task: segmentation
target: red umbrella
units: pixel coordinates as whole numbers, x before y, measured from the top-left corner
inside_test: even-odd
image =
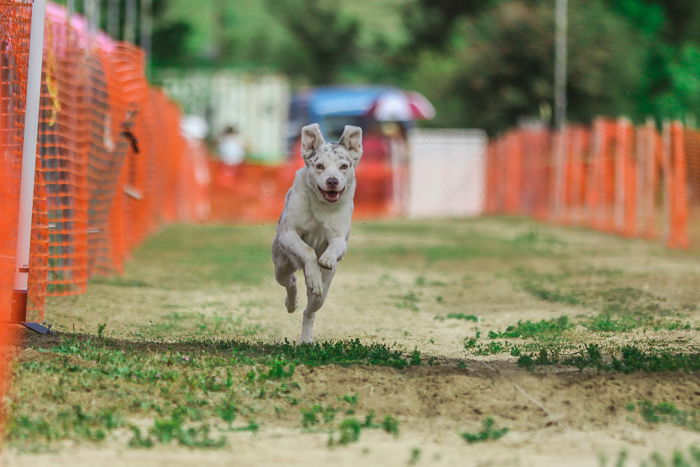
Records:
[[[431,103],[421,94],[417,92],[389,91],[379,96],[368,110],[368,114],[380,121],[405,121],[417,119],[431,119],[435,117],[435,110]]]
[[[410,107],[413,113],[415,119],[433,119],[436,114],[435,108],[433,106],[427,98],[418,92],[411,91],[406,93],[408,97]]]

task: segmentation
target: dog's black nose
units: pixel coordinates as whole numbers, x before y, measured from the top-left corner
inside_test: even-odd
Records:
[[[333,177],[326,179],[326,184],[329,189],[334,189],[338,187],[339,182],[337,178]]]

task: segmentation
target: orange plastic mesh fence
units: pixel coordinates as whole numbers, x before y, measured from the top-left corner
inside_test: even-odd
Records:
[[[49,3],[45,32],[31,247],[28,320],[42,321],[46,296],[84,293],[90,275],[120,272],[128,253],[163,221],[203,220],[209,213],[207,150],[202,144],[185,139],[180,132],[180,110],[161,91],[149,87],[144,74],[144,52],[131,44],[115,42],[100,33],[91,36],[83,19],[76,16],[69,19],[63,7]],[[0,294],[2,314],[9,311],[13,284],[18,204],[31,4],[19,1],[0,1],[0,192],[3,211],[0,226]]]
[[[487,152],[486,193],[485,212],[497,214],[523,214],[550,221],[580,225],[626,236],[652,237],[662,233],[668,247],[685,248],[689,246],[689,224],[693,225],[700,202],[700,131],[685,129],[677,122],[665,125],[660,133],[653,122],[635,127],[626,119],[613,120],[600,118],[591,127],[569,126],[560,134],[545,130],[521,129],[513,130],[490,142]]]
[[[211,219],[215,221],[271,222],[278,219],[282,211],[286,194],[293,182],[296,170],[303,166],[302,157],[298,155],[292,160],[284,165],[270,166],[245,163],[234,166],[227,165],[217,160],[210,160],[211,184],[210,198],[211,202]],[[356,173],[357,184],[354,200],[354,215],[359,218],[385,217],[393,214],[396,210],[393,194],[392,182],[395,173],[388,162],[368,160],[359,164]]]
[[[0,214],[0,437],[3,430],[5,413],[3,397],[9,387],[11,368],[10,363],[15,342],[18,336],[18,329],[8,324],[11,318],[11,308],[16,249],[19,193],[24,113],[31,13],[31,4],[18,5],[14,2],[0,1],[0,92],[0,206],[3,210]]]
[[[688,233],[689,237],[689,241],[692,245],[696,245],[700,244],[700,130],[685,130],[683,133],[683,137],[687,176],[687,194],[689,201],[688,221],[689,225]]]

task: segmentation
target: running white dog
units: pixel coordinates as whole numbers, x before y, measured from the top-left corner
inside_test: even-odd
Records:
[[[301,151],[305,166],[297,171],[293,184],[286,196],[284,209],[278,223],[276,236],[272,245],[272,257],[275,268],[275,276],[278,283],[286,288],[287,294],[285,305],[289,313],[295,312],[297,305],[296,271],[303,268],[307,291],[307,306],[304,312],[300,343],[313,343],[313,326],[316,313],[323,305],[335,272],[336,265],[346,253],[353,209],[353,199],[356,185],[355,170],[362,155],[362,129],[354,126],[346,126],[338,143],[325,143],[318,124],[304,126],[301,136]]]

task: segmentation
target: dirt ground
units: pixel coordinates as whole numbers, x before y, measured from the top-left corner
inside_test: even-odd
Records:
[[[297,408],[276,414],[262,401],[257,418],[259,431],[229,434],[227,446],[217,449],[197,449],[165,445],[142,450],[127,447],[128,433],[118,430],[101,443],[62,439],[30,452],[10,442],[1,459],[8,466],[75,465],[334,465],[478,465],[559,466],[638,465],[657,453],[665,459],[700,442],[700,374],[696,372],[620,372],[549,365],[529,370],[517,365],[518,353],[508,349],[540,341],[523,338],[488,339],[489,331],[500,332],[520,321],[536,322],[566,316],[574,325],[556,340],[564,349],[597,342],[605,350],[632,343],[646,349],[691,353],[700,351],[700,253],[667,251],[659,243],[630,240],[584,230],[546,226],[519,219],[485,218],[466,220],[356,222],[346,259],[341,263],[327,301],[316,320],[315,341],[355,339],[421,353],[423,364],[402,369],[365,365],[298,366],[293,378],[300,385],[302,403],[330,404],[344,394],[358,394],[357,412],[390,414],[401,423],[398,437],[379,430],[364,430],[358,442],[329,448],[327,433],[302,430]],[[96,334],[101,323],[107,336],[134,342],[173,342],[191,336],[217,339],[244,338],[268,342],[298,338],[302,313],[285,313],[283,289],[275,283],[266,250],[275,230],[268,226],[171,227],[151,239],[131,260],[124,276],[93,281],[86,295],[51,300],[46,316],[60,333]],[[652,422],[630,407],[640,401],[671,403],[698,423]],[[500,439],[470,444],[458,435],[463,432],[478,432],[487,416],[509,431]],[[648,321],[611,332],[596,331],[586,323],[602,313],[620,325],[637,312]],[[45,400],[26,400],[40,382],[20,372],[13,397],[18,404],[51,404]],[[20,357],[23,362],[41,360],[43,344],[30,335]],[[478,351],[493,342],[503,342],[503,351]],[[181,249],[183,239],[200,243],[189,252]],[[477,347],[469,348],[465,341],[478,335]],[[449,317],[456,314],[475,317],[476,321]]]

